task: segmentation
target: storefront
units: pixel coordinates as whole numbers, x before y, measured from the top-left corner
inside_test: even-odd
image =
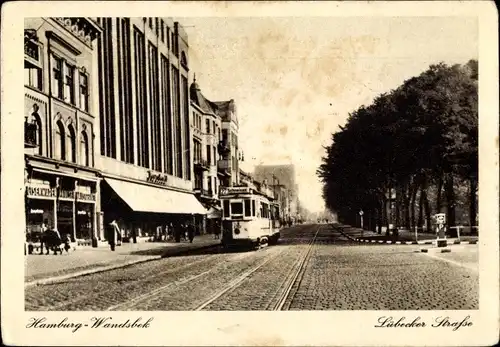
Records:
[[[124,241],[130,241],[134,236],[139,239],[143,238],[156,239],[161,235],[165,235],[168,227],[183,224],[194,223],[197,219],[206,214],[206,210],[191,192],[175,190],[163,184],[159,177],[153,182],[124,179],[104,177],[101,186],[101,197],[102,217],[104,228],[114,221],[119,225]]]
[[[80,244],[91,244],[91,238],[96,235],[97,223],[97,195],[99,187],[97,179],[93,180],[85,177],[72,176],[65,172],[55,172],[30,166],[26,168],[25,193],[26,237],[26,241],[39,242],[41,229],[43,225],[50,229],[58,230],[62,239],[68,235],[71,241]]]

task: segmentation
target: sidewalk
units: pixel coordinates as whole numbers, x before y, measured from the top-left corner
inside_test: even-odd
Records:
[[[417,240],[415,240],[415,233],[405,230],[400,230],[397,237],[385,235],[385,233],[379,234],[373,231],[362,230],[361,228],[352,227],[347,225],[338,225],[339,231],[345,236],[353,241],[369,243],[407,244],[432,244],[436,243],[436,235],[428,233],[417,233]],[[460,239],[456,238],[447,238],[447,245],[456,244],[461,244],[478,243],[478,236],[461,236]]]
[[[216,239],[210,234],[195,237],[193,243],[185,242],[178,243],[172,242],[159,242],[123,243],[112,252],[109,247],[102,247],[94,248],[87,246],[79,247],[76,251],[72,251],[58,255],[46,255],[34,254],[25,256],[25,285],[33,285],[85,275],[91,273],[106,271],[133,264],[178,255],[182,253],[197,249],[214,246],[220,244],[220,240]]]

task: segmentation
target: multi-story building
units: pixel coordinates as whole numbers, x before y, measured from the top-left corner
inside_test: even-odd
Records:
[[[218,198],[218,191],[220,184],[220,180],[217,168],[217,163],[219,159],[218,147],[222,134],[221,119],[218,113],[217,105],[205,98],[201,91],[199,86],[195,78],[190,87],[191,110],[192,116],[191,124],[192,125],[194,177],[193,189],[198,198],[208,210],[207,220],[202,224],[202,229],[209,230],[213,229],[215,220],[220,218],[220,201]]]
[[[288,207],[291,219],[298,219],[299,204],[298,193],[298,186],[295,181],[295,169],[293,165],[257,165],[254,170],[254,177],[258,180],[266,180],[274,185],[281,185],[285,186],[287,191]]]
[[[189,76],[188,37],[181,25],[168,18],[98,18],[97,21],[104,31],[97,43],[99,87],[99,113],[100,131],[96,136],[96,147],[99,152],[98,167],[102,171],[103,183],[101,187],[102,226],[115,220],[128,236],[156,233],[167,224],[185,223],[192,220],[195,214],[203,214],[207,212],[193,194],[193,150],[191,142],[190,106],[188,80]]]
[[[235,104],[233,99],[227,101],[213,102],[217,107],[218,113],[221,117],[222,127],[221,140],[218,147],[220,158],[218,162],[218,169],[221,179],[222,186],[233,186],[239,184],[239,161],[243,160],[241,152],[239,151],[238,136],[239,127]]]
[[[25,19],[24,28],[25,124],[25,203],[27,238],[35,238],[37,233],[41,231],[42,224],[59,231],[62,237],[69,236],[72,241],[94,238],[98,228],[96,214],[100,209],[99,191],[100,187],[96,164],[95,148],[99,146],[96,140],[98,133],[98,106],[97,99],[93,97],[97,89],[97,71],[95,41],[102,31],[99,25],[90,18],[29,18]]]

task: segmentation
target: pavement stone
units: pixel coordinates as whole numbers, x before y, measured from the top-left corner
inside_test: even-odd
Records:
[[[75,251],[58,255],[51,254],[47,255],[34,254],[25,256],[25,285],[34,285],[56,281],[97,272],[106,271],[147,261],[155,260],[165,257],[174,256],[180,253],[207,247],[211,247],[220,244],[220,240],[214,240],[212,235],[203,235],[195,238],[192,244],[187,242],[176,243],[170,242],[160,242],[126,243],[116,247],[113,253],[109,248],[101,247],[96,248],[86,247],[79,248]]]

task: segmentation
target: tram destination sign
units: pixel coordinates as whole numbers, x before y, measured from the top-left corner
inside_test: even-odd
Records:
[[[220,190],[220,195],[228,195],[239,194],[243,194],[247,193],[247,194],[251,193],[251,188],[249,187],[221,187]]]

